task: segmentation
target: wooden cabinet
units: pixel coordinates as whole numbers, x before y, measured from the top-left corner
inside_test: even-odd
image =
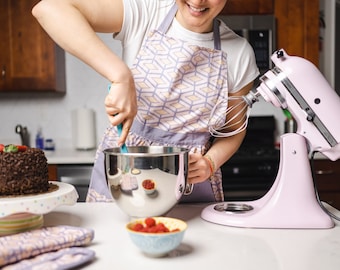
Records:
[[[57,179],[57,165],[53,164],[52,165],[50,164],[49,163],[48,168],[49,181],[56,181]]]
[[[227,3],[222,12],[222,14],[244,15],[249,14],[273,14],[274,12],[274,1],[276,0],[228,0]]]
[[[316,186],[321,200],[326,202],[338,209],[340,209],[340,160],[336,161],[324,160],[314,160],[313,170],[315,175],[316,181]]]
[[[66,90],[64,52],[50,39],[31,14],[31,9],[38,0],[1,0],[0,5],[0,39],[0,92],[23,91],[44,91],[64,93]],[[274,14],[277,22],[277,39],[276,43],[278,48],[284,48],[288,54],[301,56],[309,60],[318,66],[319,50],[319,0],[228,0],[222,14],[243,15],[250,14],[257,15]]]
[[[275,14],[277,21],[277,42],[278,48],[284,48],[288,54],[300,56],[305,58],[318,66],[319,60],[319,0],[275,0]]]
[[[297,55],[305,58],[318,66],[319,58],[319,0],[228,0],[226,5],[221,14],[240,15],[257,15],[274,14],[276,18],[276,36],[277,38],[276,43],[278,49],[283,48],[290,55]]]
[[[8,0],[0,0],[0,22],[1,26],[0,31],[0,68],[1,72],[0,77],[0,92],[27,91],[59,92],[64,93],[66,88],[65,77],[65,67],[64,52],[51,40],[38,23],[31,13],[31,8],[39,1],[35,0],[14,1]]]

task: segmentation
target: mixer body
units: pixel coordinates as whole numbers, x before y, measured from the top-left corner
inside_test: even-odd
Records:
[[[331,228],[335,225],[332,219],[319,204],[314,187],[309,160],[310,154],[314,152],[319,152],[333,161],[340,158],[340,126],[337,119],[340,114],[340,98],[316,67],[305,59],[295,56],[290,56],[282,49],[272,54],[272,60],[275,65],[273,69],[268,71],[260,78],[261,82],[259,86],[243,98],[250,108],[261,97],[276,107],[288,110],[297,122],[297,133],[288,133],[281,136],[280,145],[280,161],[278,173],[273,185],[267,194],[258,200],[246,202],[233,202],[211,205],[204,209],[202,213],[202,218],[211,222],[229,226],[263,228],[315,228],[320,229]]]

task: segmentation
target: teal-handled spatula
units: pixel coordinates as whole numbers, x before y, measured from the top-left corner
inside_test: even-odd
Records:
[[[124,142],[123,146],[122,144],[120,148],[121,152],[122,153],[128,153],[128,150],[126,145]],[[123,126],[122,124],[118,124],[117,127],[119,138],[121,135]]]
[[[124,143],[120,148],[121,153],[128,153],[128,150],[126,144]],[[117,126],[118,136],[120,137],[122,132],[123,126],[122,124],[118,124]],[[110,90],[110,85],[108,85],[108,93]]]

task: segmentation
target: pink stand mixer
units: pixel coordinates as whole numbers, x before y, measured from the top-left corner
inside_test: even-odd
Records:
[[[334,221],[319,203],[315,190],[310,164],[310,153],[319,152],[332,161],[339,159],[340,155],[340,127],[338,119],[340,115],[340,98],[330,86],[318,69],[310,62],[302,58],[289,55],[282,49],[273,54],[271,58],[275,66],[272,70],[268,71],[262,76],[260,85],[243,98],[246,104],[250,107],[262,97],[265,101],[272,103],[276,107],[289,110],[297,122],[297,133],[288,133],[281,136],[280,141],[280,161],[278,173],[274,183],[270,190],[261,198],[253,201],[216,203],[205,208],[201,213],[202,219],[215,223],[229,226],[255,228],[326,229],[334,227]]]

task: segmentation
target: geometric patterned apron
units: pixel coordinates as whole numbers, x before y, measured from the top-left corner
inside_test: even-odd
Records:
[[[150,32],[143,43],[132,68],[137,93],[138,111],[126,142],[127,145],[153,145],[176,146],[184,147],[204,154],[209,149],[211,135],[209,131],[210,124],[215,130],[224,125],[228,100],[227,71],[227,55],[220,50],[219,22],[214,21],[214,49],[197,46],[181,40],[167,36],[166,33],[177,11],[178,6],[174,5],[158,29]],[[107,189],[104,172],[94,173],[103,168],[103,155],[99,152],[106,148],[115,147],[118,136],[114,126],[107,130],[102,143],[98,150],[97,159],[92,177],[87,201],[100,201],[105,200],[103,189]],[[223,201],[223,194],[221,173],[219,169],[209,180],[195,185],[192,194],[182,196],[182,201]],[[104,180],[105,186],[96,191],[96,186]]]

